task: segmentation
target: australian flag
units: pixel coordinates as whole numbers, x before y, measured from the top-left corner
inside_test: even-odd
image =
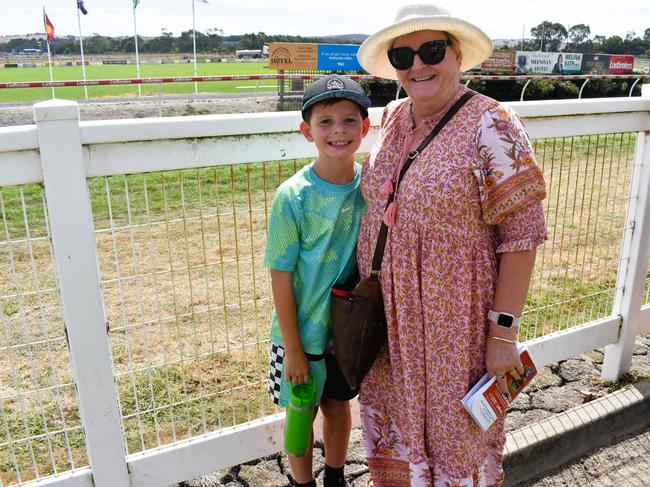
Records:
[[[83,0],[77,0],[77,4],[78,8],[82,13],[83,15],[87,15],[88,12],[85,7],[84,4]]]

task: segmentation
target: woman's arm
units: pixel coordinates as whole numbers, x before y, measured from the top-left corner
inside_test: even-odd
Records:
[[[285,350],[284,367],[285,380],[297,384],[309,381],[309,365],[303,349],[297,323],[296,306],[293,291],[293,273],[278,270],[270,269],[271,283],[276,315],[283,340],[283,346]]]
[[[536,254],[536,249],[524,251],[503,253],[501,257],[499,271],[492,309],[496,311],[506,312],[516,316],[521,316],[534,266]],[[486,368],[489,375],[497,375],[497,380],[502,391],[507,391],[506,380],[498,378],[514,368],[518,371],[512,375],[516,378],[524,371],[519,356],[514,344],[488,338],[486,346]],[[499,326],[490,320],[488,336],[492,336],[515,341],[517,336],[517,328],[507,329]]]

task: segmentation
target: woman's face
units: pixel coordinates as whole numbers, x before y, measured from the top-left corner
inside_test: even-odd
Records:
[[[563,62],[563,58],[561,54],[559,55],[558,56],[558,63],[562,63]]]
[[[431,65],[423,63],[419,56],[415,56],[413,66],[405,70],[396,70],[398,80],[406,90],[415,105],[428,103],[432,104],[445,103],[456,91],[458,87],[462,54],[454,50],[451,46],[447,46],[444,59],[439,64]],[[423,43],[433,40],[448,40],[447,34],[440,31],[418,31],[396,38],[391,47],[409,47],[416,52]]]

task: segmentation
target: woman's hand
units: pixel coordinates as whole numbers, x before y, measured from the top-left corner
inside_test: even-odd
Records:
[[[488,375],[491,377],[496,375],[498,387],[504,395],[509,395],[506,378],[506,373],[515,379],[519,379],[524,372],[524,369],[522,364],[515,344],[508,343],[488,338],[486,348],[486,367]]]
[[[304,352],[298,351],[291,353],[285,350],[285,363],[284,370],[285,380],[295,385],[308,382],[309,378],[309,366],[308,361]]]

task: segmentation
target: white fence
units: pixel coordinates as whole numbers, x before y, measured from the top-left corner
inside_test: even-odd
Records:
[[[76,102],[53,100],[34,105],[35,125],[0,129],[0,309],[0,486],[17,484],[71,486],[163,486],[276,452],[281,448],[282,417],[265,397],[270,297],[267,272],[262,267],[264,229],[274,188],[315,152],[298,132],[299,113],[284,113],[80,122]],[[650,195],[650,98],[514,103],[510,105],[524,118],[550,189],[545,207],[551,239],[540,250],[520,339],[527,340],[538,365],[548,364],[605,346],[604,378],[614,380],[630,369],[635,335],[650,329]],[[380,108],[371,110],[373,130],[361,149],[367,152],[375,140]]]

